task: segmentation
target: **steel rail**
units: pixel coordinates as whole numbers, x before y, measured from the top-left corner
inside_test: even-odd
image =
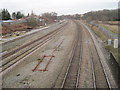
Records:
[[[4,59],[11,55],[12,55],[18,51],[32,44],[33,43],[34,43],[40,40],[53,33],[54,32],[55,32],[66,25],[68,23],[63,24],[61,27],[60,27],[49,33],[39,38],[34,40],[35,41],[29,42],[28,43],[21,46],[10,51],[9,51],[6,53],[2,55],[2,59]]]
[[[62,83],[61,87],[63,90],[64,87],[69,73],[72,62],[74,57],[76,48],[77,48],[77,45],[79,41],[80,36],[79,38],[79,34],[78,31],[79,33],[79,29],[77,28],[78,33],[77,31],[76,34],[76,38],[78,39],[75,39],[72,51],[71,55],[67,69],[64,77]],[[78,86],[80,73],[80,65],[81,59],[79,61],[77,75],[76,79],[78,79],[76,81],[75,88],[79,87]],[[81,54],[82,50],[81,47],[82,49],[82,44],[80,44],[80,52]],[[78,27],[78,25],[76,21],[74,21],[77,26]],[[80,56],[81,57],[82,59],[82,56]],[[82,36],[82,34],[80,35]],[[82,38],[83,37],[81,37],[81,38]]]
[[[96,90],[97,86],[96,85],[96,78],[94,68],[94,67],[93,63],[94,65],[93,60],[93,54],[91,50],[89,45],[88,44],[89,52],[91,57],[90,60],[92,71],[93,83],[93,88]]]
[[[71,52],[71,55],[67,69],[65,75],[63,79],[62,84],[60,88],[63,88],[65,84],[67,76],[68,76],[69,71],[73,58],[75,51],[75,50],[77,46],[78,39],[78,35],[76,35],[77,40],[76,38],[73,43],[73,45],[74,43],[73,48]],[[77,32],[76,34],[78,34]]]
[[[96,83],[96,79],[94,67],[93,58],[93,54],[90,47],[90,44],[87,44],[87,46],[89,50],[90,58],[90,62],[92,71],[93,83],[93,88],[96,90],[97,86]],[[82,31],[85,33],[86,33],[84,30]],[[90,37],[86,36],[89,38],[92,38]]]
[[[112,90],[112,88],[107,74],[105,68],[101,59],[98,53],[98,50],[96,46],[95,39],[93,35],[89,29],[82,23],[81,23],[88,31],[90,35],[93,42],[93,44],[97,53],[98,57],[99,57],[100,63],[102,67],[105,77],[106,81],[107,81],[108,87],[110,90]]]
[[[67,23],[65,24],[51,33],[47,35],[49,36],[46,38],[46,39],[39,43],[33,48],[32,47],[32,51],[31,48],[27,51],[29,51],[24,57],[29,55],[31,52],[35,51],[35,50],[43,45],[49,41],[53,39],[53,36],[54,38],[57,34],[58,33],[62,30],[61,27],[62,29],[65,25],[69,24]],[[0,72],[1,73],[5,70],[13,65],[21,59],[23,58],[23,57],[18,60],[11,64],[3,70]],[[15,59],[14,57],[14,59],[5,64],[6,65]],[[38,39],[32,42],[32,43],[36,41],[38,41]],[[2,65],[1,69],[3,67]],[[25,51],[24,53],[26,53]],[[45,34],[45,36],[46,36],[46,35]],[[31,43],[31,42],[30,41],[30,43]],[[21,56],[21,55],[20,54],[20,56]]]
[[[80,59],[79,64],[78,68],[79,66],[78,72],[76,84],[76,88],[78,88],[79,84],[80,72],[81,67],[80,69],[81,65],[82,57],[83,48],[82,47],[82,42],[83,34],[82,33],[83,31],[82,28],[80,33],[81,33],[80,37],[81,35],[81,40],[80,53]],[[76,23],[79,25],[77,22]]]

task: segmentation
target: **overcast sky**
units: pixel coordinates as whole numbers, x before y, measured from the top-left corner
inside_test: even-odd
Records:
[[[118,1],[120,0],[0,0],[0,9],[5,8],[6,8],[11,12],[18,11],[22,11],[24,14],[31,13],[32,9],[34,12],[34,13],[39,15],[40,14],[46,12],[56,12],[60,15],[65,14],[63,15],[70,14],[74,14],[78,13],[81,14],[91,11],[93,11],[105,9],[117,9],[118,7]]]

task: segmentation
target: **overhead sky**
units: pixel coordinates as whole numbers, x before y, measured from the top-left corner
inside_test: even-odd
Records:
[[[10,13],[16,11],[22,11],[24,14],[31,13],[32,9],[34,13],[39,15],[40,14],[44,13],[45,12],[57,12],[59,16],[60,15],[65,14],[63,15],[70,14],[74,14],[78,13],[81,14],[91,11],[93,11],[105,9],[116,9],[118,8],[118,4],[119,0],[0,0],[0,9],[7,8]]]

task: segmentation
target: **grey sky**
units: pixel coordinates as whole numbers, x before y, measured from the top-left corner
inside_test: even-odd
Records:
[[[0,9],[5,8],[6,8],[11,12],[22,10],[23,10],[22,12],[26,14],[29,13],[31,13],[31,10],[33,10],[35,14],[40,14],[46,12],[56,12],[60,15],[65,14],[63,15],[70,14],[74,14],[78,13],[82,14],[88,12],[88,11],[92,11],[106,9],[114,9],[118,8],[118,1],[120,0],[0,0]]]

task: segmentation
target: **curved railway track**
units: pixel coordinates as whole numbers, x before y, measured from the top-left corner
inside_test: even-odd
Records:
[[[18,62],[23,58],[27,56],[31,53],[33,52],[38,48],[42,46],[54,38],[57,34],[61,32],[62,28],[64,28],[67,24],[68,26],[68,22],[62,25],[62,26],[51,32],[42,37],[39,38],[33,41],[21,46],[20,47],[13,50],[7,53],[2,56],[2,66],[1,64],[0,68],[2,68],[1,72],[0,73],[1,73],[6,70],[10,67],[11,67],[16,63]]]
[[[75,21],[77,28],[78,29],[77,32],[76,38],[74,42],[74,46],[72,50],[72,54],[66,71],[64,78],[61,85],[61,88],[80,88],[79,86],[81,70],[82,58],[83,54],[82,56],[83,48],[83,39],[85,34],[87,35],[88,39],[90,39],[91,43],[90,41],[91,44],[88,44],[89,53],[90,57],[90,61],[92,73],[92,78],[93,82],[92,82],[93,87],[95,90],[101,88],[105,88],[109,90],[111,90],[111,86],[106,72],[102,63],[100,57],[96,48],[95,43],[89,31],[81,24],[77,21]]]

